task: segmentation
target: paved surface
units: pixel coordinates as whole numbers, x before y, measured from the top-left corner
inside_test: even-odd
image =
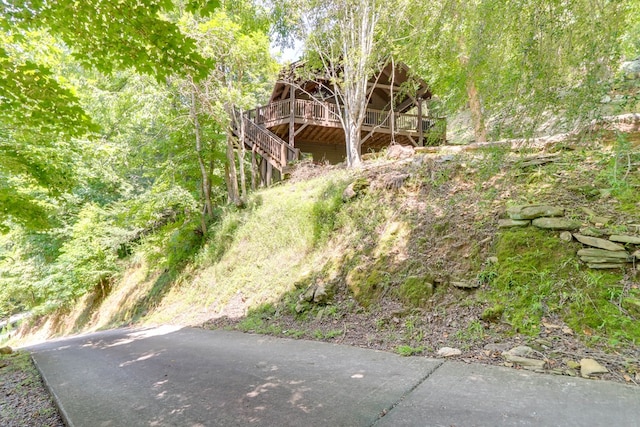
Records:
[[[422,358],[404,358],[388,353],[324,343],[283,339],[232,332],[183,329],[158,328],[154,329],[121,329],[50,342],[28,348],[58,404],[68,425],[77,427],[112,426],[498,426],[640,426],[640,389],[613,383],[530,373],[506,368],[467,364]]]

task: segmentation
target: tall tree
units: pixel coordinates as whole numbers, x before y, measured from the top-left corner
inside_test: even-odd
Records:
[[[70,86],[60,82],[47,67],[36,63],[24,52],[23,47],[10,35],[0,33],[0,40],[4,47],[0,49],[0,228],[6,230],[11,221],[32,228],[45,228],[51,225],[50,217],[51,197],[56,196],[70,189],[75,184],[73,161],[75,150],[74,138],[94,130],[95,126],[83,110],[77,97]]]
[[[260,12],[254,12],[256,17],[252,20],[235,9],[228,11],[221,9],[209,17],[204,19],[191,16],[184,19],[182,24],[190,36],[196,40],[202,54],[213,62],[207,77],[198,82],[190,81],[181,87],[190,94],[194,107],[193,112],[204,113],[225,132],[226,144],[226,178],[229,202],[239,203],[241,196],[245,196],[246,186],[244,175],[244,160],[242,144],[234,134],[234,123],[241,122],[241,112],[264,101],[268,88],[274,77],[277,66],[269,51],[268,27],[260,18]],[[245,3],[235,5],[236,9]],[[239,160],[236,165],[236,154]]]
[[[341,0],[332,2],[317,1],[291,2],[281,2],[282,8],[290,10],[289,25],[295,28],[295,34],[306,42],[307,61],[312,73],[322,72],[320,76],[324,81],[330,82],[340,113],[338,117],[344,130],[348,166],[356,167],[361,165],[361,129],[366,113],[366,108],[371,92],[368,82],[373,77],[377,77],[391,57],[393,43],[397,36],[394,30],[404,18],[404,12],[408,2],[401,0],[391,2],[376,0]]]
[[[490,116],[494,121],[493,130],[505,133],[530,134],[554,112],[566,119],[564,125],[570,127],[591,118],[603,94],[610,89],[606,83],[618,66],[622,29],[632,1],[607,0],[595,3],[589,0],[572,0],[560,2],[553,0],[521,0],[504,2],[499,0],[438,0],[417,5],[410,15],[415,19],[412,34],[402,46],[402,57],[430,81],[435,93],[444,101],[450,111],[455,111],[466,104],[471,111],[476,140],[480,141],[486,138],[485,120]]]
[[[0,17],[0,99],[0,152],[0,228],[6,230],[11,220],[29,227],[42,228],[50,225],[47,198],[70,188],[73,168],[69,164],[76,138],[97,130],[78,101],[74,88],[61,75],[55,75],[47,65],[34,58],[30,58],[22,45],[29,42],[29,34],[35,30],[45,30],[64,41],[75,57],[82,64],[105,72],[132,67],[161,81],[168,75],[187,72],[197,76],[205,75],[210,64],[197,50],[193,40],[183,35],[175,24],[160,15],[174,8],[173,2],[154,0],[108,2],[100,0],[81,2],[66,0],[43,1],[39,0],[4,0],[2,4],[3,11]],[[188,8],[209,10],[218,5],[217,1],[190,0],[186,4]]]

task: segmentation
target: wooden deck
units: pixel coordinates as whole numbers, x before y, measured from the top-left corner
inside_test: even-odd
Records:
[[[268,129],[283,140],[288,141],[292,124],[296,140],[330,145],[344,143],[344,135],[339,117],[339,108],[336,104],[330,103],[299,99],[278,101],[246,112],[246,116],[251,122]],[[441,118],[420,118],[416,114],[396,113],[368,108],[361,129],[364,146],[380,146],[389,143],[391,134],[402,143],[414,145],[438,145],[444,142],[446,121]]]
[[[278,170],[281,178],[288,172],[290,163],[300,159],[300,152],[310,153],[315,157],[320,152],[319,161],[339,162],[344,158],[345,146],[345,137],[336,104],[302,99],[292,99],[273,102],[268,105],[244,112],[242,121],[234,123],[234,133],[252,153],[252,164],[256,165],[256,154],[262,158],[260,166],[261,176],[265,177],[266,186],[271,184],[272,169]],[[446,122],[443,118],[426,118],[414,114],[396,113],[368,108],[361,130],[362,152],[376,151],[394,142],[406,145],[422,146],[427,145],[440,145],[445,142]]]

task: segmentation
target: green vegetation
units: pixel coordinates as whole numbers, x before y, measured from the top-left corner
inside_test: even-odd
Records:
[[[398,293],[401,299],[408,305],[416,307],[424,306],[429,298],[432,296],[434,289],[433,278],[429,276],[409,276],[398,289]]]
[[[637,295],[637,289],[626,289],[623,283],[623,274],[619,271],[597,271],[581,268],[575,255],[579,244],[562,242],[553,232],[531,228],[503,231],[499,236],[496,245],[496,252],[499,262],[481,273],[488,280],[489,288],[486,293],[488,300],[495,304],[482,314],[488,321],[502,315],[511,326],[514,333],[537,334],[541,325],[541,319],[546,316],[561,316],[570,327],[587,335],[589,340],[608,339],[612,345],[622,342],[637,344],[640,339],[640,328],[634,316],[621,310],[621,300]]]
[[[482,341],[485,335],[484,327],[481,322],[477,320],[473,320],[464,328],[457,331],[454,335],[454,339],[458,341],[462,349],[467,349],[474,343]]]
[[[396,348],[396,352],[402,356],[406,356],[404,357],[410,356],[417,355],[423,352],[424,351],[424,347],[413,347],[406,345],[401,345]]]
[[[610,194],[619,201],[621,210],[631,213],[637,212],[638,206],[638,192],[640,188],[640,177],[638,173],[634,173],[633,169],[640,161],[640,153],[634,151],[630,142],[625,134],[619,133],[616,134],[612,152],[608,158],[603,159],[604,164],[601,171],[596,178],[598,183],[604,186],[609,190]]]
[[[206,1],[60,2],[9,2],[0,19],[0,257],[0,319],[28,310],[35,314],[19,331],[41,328],[50,335],[138,322],[199,324],[218,316],[243,331],[347,342],[354,324],[366,330],[358,337],[370,347],[382,347],[380,336],[402,355],[430,351],[429,337],[470,348],[495,333],[535,336],[547,318],[561,319],[589,344],[620,348],[640,342],[640,294],[636,269],[607,272],[587,270],[574,255],[580,244],[561,241],[555,233],[532,228],[498,231],[495,224],[510,204],[555,203],[591,230],[607,226],[607,232],[632,233],[638,223],[640,179],[637,123],[612,128],[591,121],[607,115],[638,111],[638,80],[619,72],[621,61],[639,56],[640,25],[637,1],[604,2],[595,14],[590,0],[563,2],[528,0],[514,4],[494,0],[414,2],[307,2]],[[362,79],[391,61],[408,63],[437,95],[426,107],[434,115],[471,115],[471,139],[527,138],[549,131],[564,131],[587,124],[583,132],[545,146],[547,161],[529,163],[540,151],[521,143],[516,154],[508,144],[444,154],[423,153],[391,165],[382,152],[363,169],[331,169],[310,180],[301,175],[270,189],[261,188],[247,151],[228,130],[240,112],[266,103],[279,67],[271,54],[272,34],[286,38],[293,35],[308,42],[305,60],[334,59],[321,65],[334,79],[339,102],[361,112],[362,102],[347,99]],[[356,35],[375,47],[366,58],[339,52]],[[351,12],[367,21],[367,12],[376,20],[366,35],[353,33]],[[361,62],[358,75],[345,76],[345,61]],[[347,129],[348,144],[360,144],[360,130]],[[476,290],[454,288],[455,282],[480,284]],[[349,165],[359,165],[359,155],[349,154]],[[350,185],[353,197],[342,196]]]

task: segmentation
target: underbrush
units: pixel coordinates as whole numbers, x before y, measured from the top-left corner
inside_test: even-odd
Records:
[[[487,289],[482,296],[491,307],[501,307],[503,319],[510,324],[512,333],[535,335],[539,333],[544,318],[560,317],[576,332],[583,335],[588,342],[603,342],[610,345],[627,344],[637,345],[640,341],[640,323],[621,306],[623,296],[637,295],[637,286],[633,287],[626,284],[623,272],[590,270],[579,264],[576,254],[581,245],[562,241],[556,233],[529,227],[501,232],[498,237],[495,248],[498,261],[481,272],[478,279],[487,284]]]
[[[498,231],[497,220],[511,204],[548,203],[566,207],[568,217],[586,222],[597,220],[585,208],[606,219],[609,228],[626,233],[626,224],[640,221],[636,214],[639,153],[625,145],[600,150],[599,146],[557,153],[554,162],[530,166],[523,161],[537,153],[515,154],[500,147],[446,156],[424,156],[403,164],[375,165],[360,171],[335,170],[310,180],[286,183],[251,194],[244,206],[219,208],[203,237],[197,219],[180,218],[158,226],[131,246],[125,256],[114,261],[123,270],[116,274],[105,298],[95,299],[82,326],[98,325],[104,327],[133,322],[200,324],[214,317],[235,319],[238,330],[299,338],[320,339],[341,342],[355,332],[344,325],[352,319],[363,332],[360,338],[378,349],[385,342],[402,354],[423,354],[443,343],[468,348],[501,334],[535,336],[548,318],[559,318],[588,343],[613,347],[640,343],[638,277],[621,271],[606,272],[586,270],[575,255],[581,244],[561,241],[557,233],[530,228]],[[331,295],[326,302],[313,301],[313,289],[319,285]],[[359,185],[355,196],[342,199],[344,190],[351,182]],[[456,288],[454,282],[480,284],[480,289]],[[106,306],[112,311],[101,324],[96,321]],[[400,174],[409,176],[397,186],[394,179]],[[377,185],[387,177],[392,186]],[[436,339],[427,335],[443,334]]]

